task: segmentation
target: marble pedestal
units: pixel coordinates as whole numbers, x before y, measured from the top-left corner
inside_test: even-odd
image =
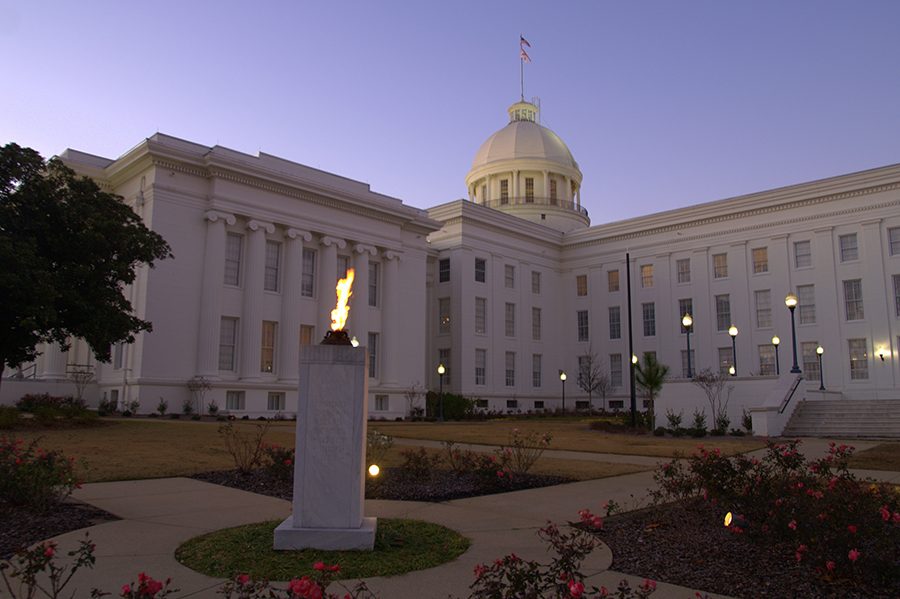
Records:
[[[367,418],[367,353],[364,347],[318,345],[300,347],[299,396],[296,429],[296,458],[294,468],[293,513],[275,529],[274,548],[280,550],[311,548],[331,550],[371,550],[374,545],[376,519],[363,517]]]

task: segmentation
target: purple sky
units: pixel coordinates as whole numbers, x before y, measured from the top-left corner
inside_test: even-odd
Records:
[[[218,143],[253,155],[259,150],[370,183],[373,189],[422,208],[465,196],[464,177],[482,140],[506,123],[505,108],[519,97],[518,35],[529,38],[533,63],[526,66],[526,97],[540,96],[544,122],[566,141],[584,172],[582,198],[595,224],[854,171],[900,162],[900,3],[895,0],[538,2],[286,2],[160,1],[156,2],[0,0],[0,144],[13,140],[50,156],[70,147],[114,158],[156,131],[211,145]]]

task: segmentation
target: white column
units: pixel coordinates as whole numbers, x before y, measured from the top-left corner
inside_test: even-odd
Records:
[[[578,207],[581,207],[581,202],[580,195],[581,189],[579,185],[576,191],[576,203]]]
[[[513,184],[513,190],[512,188],[513,197],[517,199],[521,197],[520,191],[519,174],[519,170],[512,170]],[[515,201],[510,203],[516,203]]]
[[[571,190],[571,186],[570,179],[567,175],[564,178],[564,191],[563,189],[562,199],[568,202],[572,202]]]
[[[222,304],[222,287],[224,283],[226,240],[225,224],[234,225],[236,221],[233,215],[215,211],[209,211],[204,215],[207,222],[198,331],[197,375],[212,379],[218,379],[218,357]]]
[[[543,194],[545,202],[549,202],[550,195],[549,170],[543,170],[542,172],[544,184],[544,192]]]
[[[245,264],[243,265],[244,279],[242,319],[240,344],[241,364],[240,374],[242,379],[259,379],[261,370],[261,349],[265,255],[266,233],[274,233],[274,225],[252,219],[247,225],[247,247]]]
[[[335,287],[338,279],[337,274],[337,250],[345,248],[347,244],[345,240],[323,235],[320,241],[321,249],[318,302],[319,312],[319,325],[320,337],[324,337],[325,333],[330,330],[331,322],[331,311],[335,308],[336,298]]]
[[[357,337],[361,345],[367,345],[368,325],[368,314],[370,310],[368,299],[369,273],[369,257],[375,255],[377,250],[372,246],[358,243],[354,248],[354,261],[355,277],[350,306],[350,334]]]
[[[51,342],[44,344],[43,356],[44,358],[43,367],[43,371],[38,378],[45,379],[65,379],[67,375],[66,371],[67,359],[67,353],[62,350],[59,344]]]
[[[491,178],[489,174],[485,178],[485,187],[486,191],[485,196],[483,199],[483,204],[488,205],[491,198]]]
[[[285,232],[284,237],[285,241],[284,280],[282,295],[281,318],[278,337],[278,376],[280,380],[294,383],[298,380],[300,313],[300,294],[303,242],[312,240],[312,235],[308,232],[289,227]]]
[[[399,354],[399,346],[401,339],[399,307],[399,299],[400,275],[399,271],[400,253],[393,251],[386,251],[383,256],[384,274],[384,284],[380,357],[381,361],[380,376],[382,382],[388,384],[396,384],[398,377],[398,369],[397,358]]]

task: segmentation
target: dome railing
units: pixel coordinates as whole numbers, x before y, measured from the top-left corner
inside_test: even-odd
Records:
[[[500,209],[511,206],[527,206],[529,205],[557,207],[577,212],[588,218],[588,210],[574,202],[560,199],[535,196],[524,196],[522,197],[513,197],[494,199],[487,201],[482,201],[476,199],[474,203],[495,209]]]

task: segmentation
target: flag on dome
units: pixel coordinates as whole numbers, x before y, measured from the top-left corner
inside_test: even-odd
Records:
[[[520,36],[520,48],[524,49],[526,46],[530,48],[531,46],[529,42],[521,35]]]
[[[527,62],[531,62],[531,60],[529,56],[526,51],[523,48],[520,53],[520,57],[523,61]]]
[[[526,62],[531,62],[530,56],[528,54],[525,49],[526,47],[530,48],[531,46],[529,42],[523,37],[525,36],[520,35],[520,59]]]

